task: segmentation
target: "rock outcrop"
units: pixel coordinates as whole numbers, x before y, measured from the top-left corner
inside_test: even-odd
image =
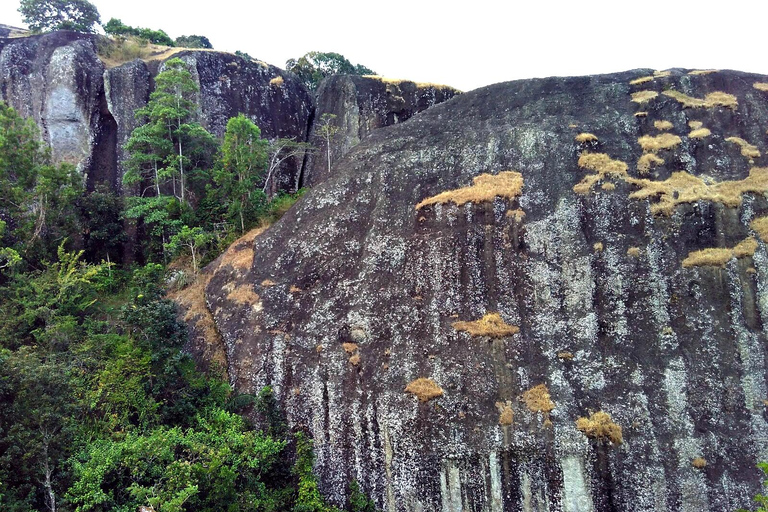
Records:
[[[337,130],[332,139],[330,155],[331,164],[337,161],[374,130],[405,121],[417,113],[447,100],[461,92],[449,86],[420,83],[404,80],[393,80],[375,76],[333,75],[322,81],[318,89],[317,106],[310,141],[318,149],[317,153],[310,156],[305,174],[305,183],[313,187],[328,177],[327,150],[326,141],[318,134],[319,122],[325,113],[335,116],[329,124]]]
[[[272,384],[291,427],[309,431],[314,439],[321,490],[336,504],[344,503],[353,478],[386,511],[638,510],[728,511],[749,505],[762,480],[755,462],[768,459],[766,352],[768,309],[768,169],[764,168],[768,122],[768,77],[732,72],[675,72],[633,72],[601,76],[528,80],[495,85],[461,95],[400,124],[374,131],[337,163],[334,174],[308,193],[281,221],[256,238],[247,257],[218,262],[204,298],[223,340],[231,382],[244,393]]]

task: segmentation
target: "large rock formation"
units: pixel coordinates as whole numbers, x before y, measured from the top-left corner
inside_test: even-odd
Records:
[[[314,439],[321,490],[341,505],[353,478],[387,511],[638,510],[728,511],[749,505],[762,480],[755,462],[768,459],[766,411],[766,320],[768,316],[768,170],[763,165],[768,125],[768,78],[736,72],[687,73],[677,70],[670,73],[631,72],[604,76],[526,80],[495,85],[464,94],[400,124],[373,132],[336,164],[336,171],[269,230],[218,262],[204,297],[223,340],[231,381],[244,393],[273,385],[291,427],[308,430]]]
[[[310,141],[320,152],[309,156],[305,179],[306,184],[313,186],[319,183],[328,176],[327,149],[326,141],[318,132],[323,115],[328,114],[335,116],[329,124],[337,130],[330,145],[330,155],[331,163],[337,161],[374,130],[405,121],[417,113],[451,98],[461,92],[451,87],[403,80],[393,80],[375,76],[333,75],[324,80],[318,88],[317,105]]]

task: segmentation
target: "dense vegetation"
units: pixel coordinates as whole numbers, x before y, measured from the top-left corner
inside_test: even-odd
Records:
[[[293,72],[299,77],[308,89],[315,91],[321,80],[328,76],[338,74],[369,75],[376,75],[374,71],[363,65],[359,64],[354,65],[346,58],[340,54],[332,52],[320,52],[312,51],[297,59],[289,59],[286,63],[286,70]]]
[[[290,141],[264,141],[257,127],[242,115],[230,121],[223,143],[213,137],[194,120],[196,88],[181,60],[170,60],[156,81],[157,88],[146,108],[137,113],[145,123],[134,131],[127,146],[131,157],[125,183],[136,191],[127,203],[103,186],[87,192],[72,166],[52,164],[48,150],[40,145],[36,127],[0,103],[0,372],[0,510],[135,511],[142,505],[159,512],[265,510],[328,511],[313,474],[311,440],[288,430],[268,387],[257,396],[235,395],[216,370],[204,375],[181,349],[186,339],[186,326],[178,321],[175,305],[165,297],[165,263],[183,252],[194,261],[187,270],[193,280],[199,264],[215,256],[232,239],[285,207],[286,196],[269,197],[265,183],[271,165],[292,151],[306,152],[307,146]],[[136,258],[123,254],[124,223],[135,223]],[[350,510],[372,511],[373,505],[352,481]],[[261,418],[258,429],[243,417]]]

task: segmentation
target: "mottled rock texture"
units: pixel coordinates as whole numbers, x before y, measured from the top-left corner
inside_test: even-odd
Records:
[[[321,490],[335,503],[343,504],[353,478],[387,511],[729,511],[749,505],[761,482],[755,462],[768,459],[766,411],[766,320],[768,316],[768,249],[749,224],[768,213],[766,176],[758,168],[738,204],[725,204],[707,191],[737,186],[719,181],[744,179],[767,159],[725,138],[740,137],[765,155],[768,124],[768,93],[752,85],[768,78],[729,71],[693,75],[677,70],[630,85],[649,71],[587,77],[526,80],[495,85],[458,96],[397,125],[374,131],[335,165],[334,172],[264,234],[240,257],[218,262],[204,297],[224,343],[230,379],[243,393],[273,385],[291,427],[308,430],[314,439]],[[476,203],[415,205],[442,192],[472,185],[474,177],[508,170],[521,172],[524,182],[521,196]],[[680,141],[654,153],[658,158],[640,181],[641,136],[676,135]],[[674,89],[697,99],[718,91],[735,96],[739,105],[690,108],[663,92]],[[720,247],[730,250],[722,266],[682,266],[692,251]],[[700,178],[702,185],[666,188],[668,195],[637,196],[682,170]],[[480,320],[490,312],[502,317],[485,317],[489,336],[474,336],[452,324]],[[418,378],[433,380],[426,402],[404,389]],[[667,215],[653,206],[693,195],[708,198],[672,206]],[[757,241],[753,253],[730,249],[752,235]],[[659,93],[643,103],[632,102],[632,94],[643,89]],[[704,137],[689,137],[697,121],[712,133]]]
[[[310,137],[310,142],[320,150],[309,157],[305,178],[306,185],[315,186],[328,176],[326,142],[317,132],[318,122],[325,113],[336,116],[330,124],[338,129],[331,144],[331,163],[337,161],[374,130],[405,121],[417,113],[451,98],[461,92],[452,87],[401,80],[391,80],[373,76],[335,75],[324,80],[318,88],[315,120]]]

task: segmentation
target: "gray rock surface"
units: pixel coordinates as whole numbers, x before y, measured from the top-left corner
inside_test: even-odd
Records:
[[[343,504],[353,478],[387,511],[728,511],[748,506],[762,479],[754,464],[768,458],[766,411],[766,319],[768,315],[768,251],[755,221],[768,215],[765,132],[768,127],[768,93],[753,86],[768,78],[736,72],[689,74],[679,70],[630,85],[649,70],[610,75],[529,80],[494,85],[458,96],[403,123],[374,131],[337,163],[333,175],[311,190],[283,219],[253,241],[253,255],[218,262],[204,296],[224,345],[231,382],[244,393],[272,384],[291,428],[308,430],[314,439],[321,490],[335,503]],[[476,176],[510,170],[522,173],[522,195],[475,202],[416,205],[427,198],[471,185]],[[493,312],[520,331],[498,337],[471,336],[453,324],[474,321]],[[601,410],[622,428],[623,443],[613,442],[581,422],[589,437],[575,423]],[[663,161],[641,176],[637,162],[644,153],[639,138],[666,134],[652,151]],[[404,388],[418,378],[432,378],[444,395],[422,403]],[[720,247],[721,265],[682,266],[696,251]],[[664,91],[678,91],[715,105],[689,109]],[[548,414],[546,395],[525,394],[543,383],[555,407]],[[643,103],[632,102],[633,94],[645,89],[658,95]],[[711,131],[701,138],[692,134],[691,121]],[[718,91],[735,96],[739,106],[727,108],[728,97],[708,94]],[[754,145],[743,150],[732,136]],[[751,250],[732,249],[747,239]]]

